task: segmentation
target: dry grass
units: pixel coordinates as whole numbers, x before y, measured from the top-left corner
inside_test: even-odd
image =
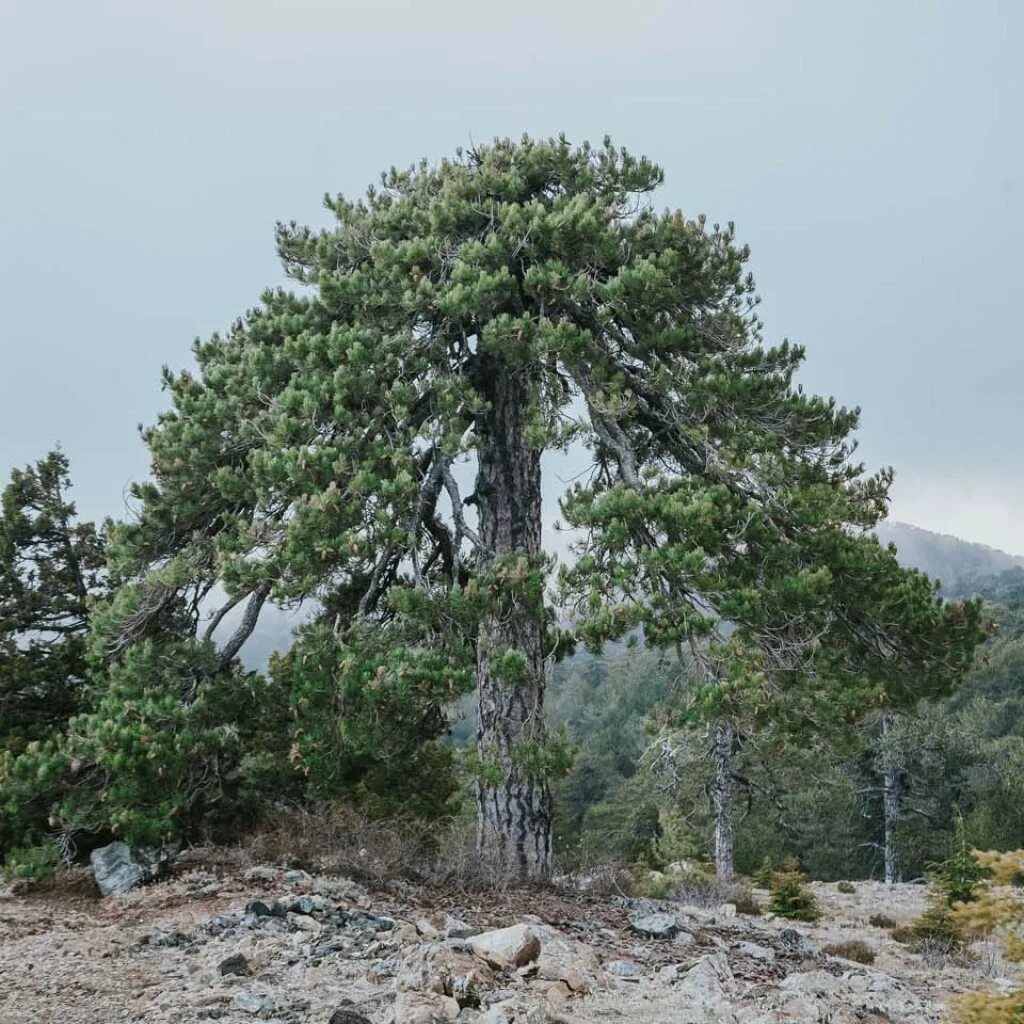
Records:
[[[864,964],[872,964],[877,956],[875,950],[866,943],[860,940],[850,940],[843,942],[835,943],[823,946],[821,952],[825,955],[844,959]]]
[[[346,804],[332,803],[314,807],[278,806],[266,815],[263,822],[233,848],[204,848],[202,860],[209,865],[215,860],[225,866],[281,865],[321,874],[343,876],[373,887],[386,888],[407,881],[452,893],[505,892],[521,884],[518,865],[495,858],[481,858],[477,848],[474,824],[457,820],[429,822],[409,817],[379,818]],[[620,871],[606,867],[591,870],[585,887],[589,892],[608,894],[622,891]],[[571,885],[584,880],[575,877],[565,879]]]
[[[249,838],[247,848],[255,863],[282,863],[326,874],[339,874],[370,883],[380,884],[413,874],[429,849],[437,830],[415,819],[378,819],[343,804],[328,804],[313,808],[295,808],[278,812],[267,826]]]
[[[735,904],[738,913],[750,916],[760,916],[763,908],[756,898],[750,885],[742,881],[720,882],[716,879],[702,876],[693,876],[671,885],[666,898],[688,905],[711,908],[727,903]]]
[[[941,971],[945,966],[948,959],[955,964],[963,966],[970,963],[970,957],[965,955],[961,944],[953,939],[935,935],[911,939],[911,951],[921,956],[923,961],[930,967]]]

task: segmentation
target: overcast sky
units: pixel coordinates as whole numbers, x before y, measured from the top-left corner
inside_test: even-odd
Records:
[[[0,0],[0,475],[62,443],[72,460],[80,510],[90,516],[123,513],[125,487],[148,469],[135,424],[151,422],[162,407],[159,368],[187,366],[192,338],[224,327],[280,277],[271,236],[275,219],[325,223],[320,201],[326,191],[356,195],[387,166],[442,156],[473,139],[564,132],[573,140],[612,138],[657,160],[667,172],[662,204],[734,222],[752,250],[769,336],[807,345],[806,386],[863,408],[862,454],[871,465],[896,465],[895,517],[1024,553],[1024,339],[1021,277],[1024,234],[1024,2],[1000,0],[792,0],[628,0],[349,2],[342,0],[147,2]]]

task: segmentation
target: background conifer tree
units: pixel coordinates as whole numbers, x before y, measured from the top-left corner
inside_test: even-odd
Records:
[[[103,537],[93,524],[80,522],[70,496],[69,460],[57,449],[29,467],[14,470],[0,498],[0,747],[14,753],[62,728],[81,706],[86,677],[85,653],[90,600],[105,590]]]

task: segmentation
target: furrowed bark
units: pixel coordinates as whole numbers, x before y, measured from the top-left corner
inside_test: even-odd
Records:
[[[481,621],[477,647],[478,714],[477,749],[481,765],[494,766],[495,776],[477,781],[478,851],[487,866],[531,878],[549,876],[552,864],[552,809],[548,780],[524,770],[516,758],[523,750],[544,741],[543,712],[545,676],[540,609],[525,607],[518,601],[503,602],[499,611]],[[503,557],[521,555],[534,559],[541,553],[541,476],[539,451],[526,445],[525,432],[530,396],[527,381],[505,367],[492,365],[482,383],[492,408],[478,422],[479,439],[477,493],[480,540],[487,568],[493,568]],[[516,655],[516,672],[509,672],[508,653]]]
[[[733,762],[734,731],[731,723],[724,719],[716,723],[712,751],[714,773],[711,794],[715,823],[714,852],[717,877],[719,881],[731,881],[734,875],[733,804],[734,787]]]

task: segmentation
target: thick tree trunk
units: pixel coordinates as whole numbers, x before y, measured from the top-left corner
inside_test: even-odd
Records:
[[[539,879],[550,874],[552,857],[552,810],[549,783],[535,771],[523,770],[524,755],[544,742],[543,704],[545,681],[541,609],[521,601],[503,601],[499,612],[485,618],[480,625],[477,654],[478,709],[477,752],[483,768],[477,787],[479,854],[488,867]],[[541,489],[540,452],[525,444],[529,391],[526,381],[502,366],[494,366],[483,383],[492,407],[478,425],[479,438],[477,494],[480,538],[488,569],[504,557],[520,555],[533,559],[541,553]]]
[[[734,731],[731,723],[725,720],[716,722],[712,752],[714,773],[711,794],[715,823],[714,852],[717,877],[719,881],[731,881],[734,876],[733,807],[734,780],[733,775],[733,757]]]
[[[883,712],[882,722],[883,744],[883,805],[884,827],[884,876],[886,884],[893,884],[899,880],[898,858],[896,848],[896,837],[900,815],[901,796],[899,779],[900,767],[897,756],[890,739],[895,720],[895,714],[890,708]]]

